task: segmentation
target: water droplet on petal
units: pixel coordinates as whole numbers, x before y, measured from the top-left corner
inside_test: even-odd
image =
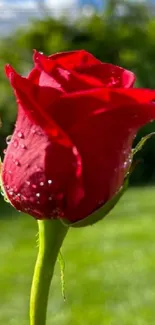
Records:
[[[13,142],[13,145],[16,149],[18,146],[18,140],[16,138]]]
[[[29,185],[31,184],[30,181],[26,181],[26,184]]]
[[[10,135],[6,137],[6,141],[7,145],[11,142],[11,139],[12,135]]]
[[[35,134],[36,133],[36,129],[32,129],[32,133]]]
[[[52,180],[48,180],[48,183],[49,185],[52,184]]]
[[[26,148],[25,144],[22,144],[20,145],[22,149],[26,149]]]
[[[44,186],[44,182],[40,182],[40,186]]]
[[[17,134],[19,138],[23,138],[24,136],[22,132],[20,130]]]
[[[48,200],[51,201],[52,199],[52,197],[49,197]]]
[[[4,149],[3,152],[5,155],[7,150],[5,149]]]
[[[14,162],[16,166],[20,166],[20,162],[17,160],[14,161]]]
[[[40,197],[40,193],[36,193],[36,196],[39,197]]]
[[[126,162],[125,160],[123,167],[126,168],[128,164],[127,160]]]
[[[32,184],[32,188],[36,189],[37,187],[37,185],[36,184]]]

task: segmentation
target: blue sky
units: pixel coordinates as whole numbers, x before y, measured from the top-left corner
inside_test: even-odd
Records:
[[[44,2],[48,7],[48,11],[53,16],[58,17],[65,12],[70,18],[70,19],[74,19],[78,14],[78,7],[84,5],[92,5],[99,10],[101,10],[103,6],[108,0],[0,0],[0,35],[6,35],[17,28],[21,26],[26,26],[30,18],[35,17],[41,17],[42,14],[37,5],[37,2]],[[149,3],[155,3],[155,0],[145,0]],[[141,0],[130,0],[133,1],[143,1]]]

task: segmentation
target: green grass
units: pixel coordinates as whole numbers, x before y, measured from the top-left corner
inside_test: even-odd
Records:
[[[94,226],[83,229],[72,229],[65,240],[62,251],[66,266],[65,273],[67,300],[64,304],[61,294],[60,274],[58,264],[56,267],[54,279],[51,289],[48,312],[48,325],[153,325],[155,316],[154,306],[155,302],[155,189],[143,188],[145,189],[129,190],[124,196],[109,216]],[[30,217],[15,213],[10,207],[2,213],[0,225],[0,324],[15,325],[29,325],[28,314],[29,294],[34,265],[37,252],[36,242],[37,222]]]

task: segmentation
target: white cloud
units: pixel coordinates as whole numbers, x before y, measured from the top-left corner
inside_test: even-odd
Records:
[[[50,8],[58,9],[61,10],[70,8],[76,5],[77,3],[77,1],[75,0],[45,0],[45,4]]]
[[[6,1],[4,0],[0,0],[0,33],[4,35],[8,34],[10,32],[18,27],[22,26],[28,23],[29,19],[33,17],[39,17],[43,16],[43,12],[41,9],[41,3],[39,7],[39,1],[35,0],[31,0],[16,2],[10,1],[6,3]],[[71,18],[76,12],[76,6],[78,2],[78,0],[44,0],[46,6],[48,10],[48,14],[50,14],[57,17],[64,13],[70,16]]]

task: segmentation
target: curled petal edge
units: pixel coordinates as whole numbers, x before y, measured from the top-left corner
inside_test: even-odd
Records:
[[[32,90],[33,85],[30,80],[26,79],[27,78],[22,77],[18,74],[15,71],[9,64],[5,68],[6,74],[15,92],[18,102],[23,108],[28,117],[36,124],[40,125],[48,136],[53,140],[51,141],[56,141],[62,145],[68,147],[72,148],[74,146],[70,139],[67,135],[57,124],[53,119],[49,121],[49,117],[48,115],[38,104],[34,99],[34,96],[30,96],[30,93],[34,94],[33,93],[33,88]],[[53,133],[52,129],[54,129],[58,130],[59,135],[60,136],[55,139],[55,137],[53,137]],[[55,100],[56,102],[59,97],[59,93],[58,95],[56,91],[56,93],[53,94],[53,98],[55,94]],[[25,103],[27,101],[29,103],[28,107],[32,107],[32,109],[27,109]],[[22,100],[25,98],[25,94],[27,94],[27,98],[26,101]],[[45,91],[48,90],[45,86],[44,88]],[[42,121],[42,123],[39,122]]]

